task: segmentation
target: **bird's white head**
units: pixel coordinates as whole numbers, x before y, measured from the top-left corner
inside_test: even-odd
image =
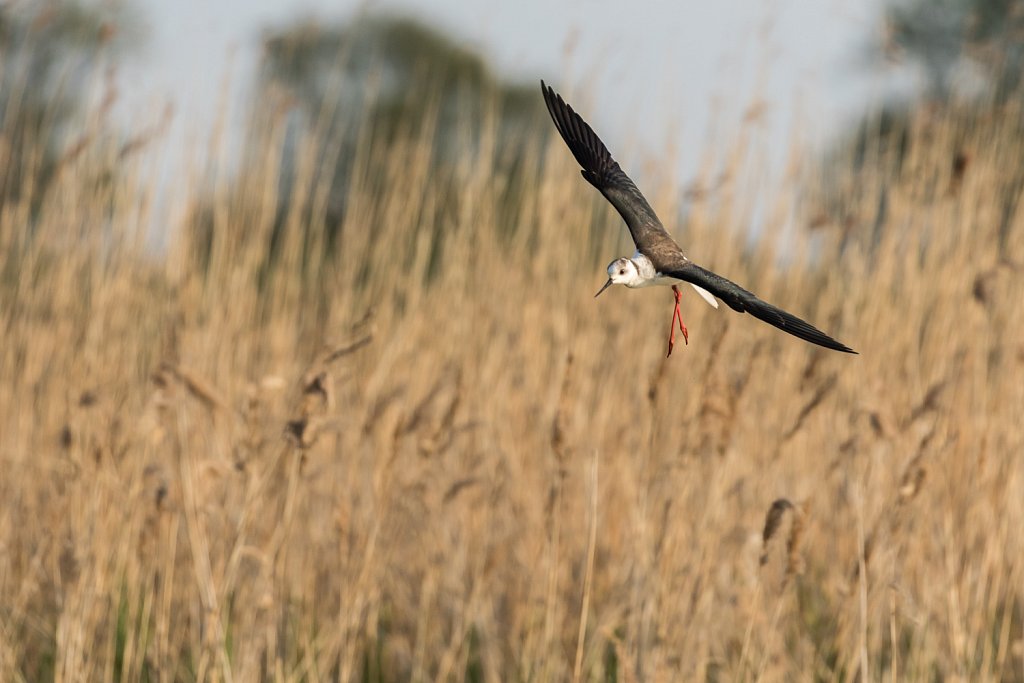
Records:
[[[609,278],[602,288],[598,292],[595,297],[599,295],[609,287],[614,284],[621,284],[628,287],[635,287],[644,281],[635,262],[631,259],[626,257],[622,257],[613,261],[608,265],[607,270]]]

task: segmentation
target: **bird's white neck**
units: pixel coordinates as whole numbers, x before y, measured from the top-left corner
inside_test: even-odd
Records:
[[[661,281],[662,279],[650,259],[637,250],[630,259],[635,265],[639,276],[635,282],[628,285],[626,285],[633,288],[644,287],[667,283]]]

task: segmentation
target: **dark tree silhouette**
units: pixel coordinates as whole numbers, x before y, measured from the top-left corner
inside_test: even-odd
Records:
[[[253,94],[255,118],[246,154],[258,154],[283,137],[279,189],[274,243],[279,242],[285,216],[293,212],[301,143],[312,138],[320,141],[311,178],[304,175],[302,182],[330,188],[325,206],[317,208],[323,215],[304,214],[303,225],[323,225],[328,246],[334,244],[344,223],[355,159],[362,159],[364,177],[386,183],[387,173],[372,171],[386,162],[390,151],[402,145],[430,145],[430,164],[437,182],[443,181],[455,164],[476,153],[490,153],[505,180],[503,221],[511,230],[517,221],[516,200],[527,161],[525,140],[547,133],[543,109],[535,85],[513,85],[502,80],[489,69],[483,57],[417,20],[374,16],[342,27],[302,22],[267,31],[263,40],[264,51]],[[431,209],[439,214],[455,212],[459,194],[453,191],[442,204]],[[284,120],[284,136],[273,137]]]
[[[843,244],[855,239],[869,252],[877,247],[887,226],[887,208],[891,191],[913,185],[918,201],[933,202],[956,191],[977,158],[998,158],[1000,148],[1011,148],[1024,139],[1024,118],[1020,114],[1024,68],[1024,3],[1017,0],[891,0],[884,11],[884,30],[871,41],[871,62],[877,64],[894,61],[918,65],[926,78],[921,91],[908,97],[896,98],[864,116],[822,159],[821,185],[815,192],[819,216],[840,224],[852,223],[846,211],[875,186],[882,187],[873,216],[862,215],[855,222],[859,229],[846,231]],[[999,239],[1006,240],[1024,185],[1024,169],[1017,163],[1000,172],[992,195],[1000,205]],[[912,167],[908,160],[914,158],[945,159],[944,163]]]
[[[95,85],[95,76],[109,63],[109,59],[137,40],[137,32],[125,29],[123,12],[105,5],[83,5],[73,2],[52,1],[39,3],[5,3],[0,6],[0,210],[11,201],[26,200],[35,205],[46,192],[55,171],[63,158],[76,153],[77,130],[89,88]]]
[[[997,102],[1018,96],[1024,62],[1024,3],[1013,0],[897,0],[890,3],[885,10],[885,29],[880,41],[875,43],[876,53],[889,59],[905,58],[919,65],[925,74],[927,98],[940,101],[947,99],[953,90],[957,71],[962,70],[974,89],[980,89]]]

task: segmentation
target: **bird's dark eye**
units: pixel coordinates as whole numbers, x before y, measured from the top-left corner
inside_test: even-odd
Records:
[[[620,269],[619,272],[620,275],[624,275],[625,273],[625,269]]]

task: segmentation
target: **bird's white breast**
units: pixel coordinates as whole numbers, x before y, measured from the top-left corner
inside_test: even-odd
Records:
[[[639,279],[633,283],[627,286],[634,288],[639,288],[660,285],[671,285],[680,282],[674,278],[667,277],[658,272],[649,258],[644,255],[640,251],[636,251],[631,258],[637,269],[639,275]]]
[[[636,264],[640,279],[626,286],[633,288],[641,288],[653,286],[669,286],[682,283],[685,281],[658,272],[649,258],[637,250],[630,259]],[[688,283],[708,304],[717,309],[718,303],[714,296],[706,290],[693,283]]]

